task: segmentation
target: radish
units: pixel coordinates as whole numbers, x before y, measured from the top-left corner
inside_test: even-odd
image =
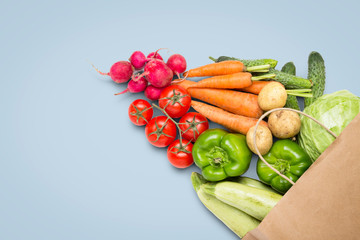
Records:
[[[170,85],[173,78],[173,72],[162,60],[156,59],[154,58],[146,64],[144,69],[145,71],[140,75],[145,75],[149,83],[155,87],[162,88],[160,87],[165,87]]]
[[[130,80],[128,83],[128,88],[123,91],[119,93],[118,93],[114,95],[119,95],[128,92],[134,93],[138,93],[144,91],[147,87],[148,83],[144,76],[140,78],[136,80],[138,81]]]
[[[113,81],[117,83],[121,83],[126,82],[130,79],[133,73],[134,69],[130,62],[126,61],[120,61],[115,63],[111,66],[110,71],[109,73],[104,73],[100,71],[93,65],[96,71],[102,75],[106,75],[110,76]]]
[[[149,61],[152,59],[157,58],[155,59],[163,60],[163,59],[159,53],[157,52],[161,49],[157,50],[156,52],[150,52],[152,53],[148,54],[147,59]]]
[[[142,69],[144,66],[147,60],[144,54],[140,51],[136,51],[130,56],[129,60],[132,65],[133,65],[136,70]]]
[[[174,74],[178,76],[179,79],[180,77],[180,75],[178,74],[185,72],[187,65],[185,58],[181,55],[179,54],[174,54],[170,56],[166,64],[172,70]]]
[[[148,85],[150,86],[146,86],[148,87],[146,88],[144,93],[146,97],[150,100],[154,101],[159,99],[162,91],[165,87],[161,88],[158,88],[151,85]]]

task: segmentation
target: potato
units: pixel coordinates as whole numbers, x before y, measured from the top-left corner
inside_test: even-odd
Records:
[[[287,138],[291,138],[298,134],[300,130],[301,125],[301,121],[298,113],[288,110],[280,110],[272,113],[270,115],[268,119],[268,125],[272,133],[275,137],[283,139]]]
[[[260,91],[260,92],[258,96],[258,103],[261,109],[265,111],[267,111],[276,108],[281,108],[285,106],[287,98],[287,93],[284,86],[281,83],[277,82],[272,82],[268,84]]]
[[[256,144],[258,148],[261,155],[268,153],[268,152],[272,146],[273,142],[273,138],[271,132],[268,127],[260,125],[259,125],[256,132]],[[253,153],[258,154],[255,150],[254,141],[253,135],[254,135],[255,126],[252,126],[247,133],[246,138],[247,144],[250,149]]]

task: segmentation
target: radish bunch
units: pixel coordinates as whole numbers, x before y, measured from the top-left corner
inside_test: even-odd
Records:
[[[181,73],[185,72],[187,64],[185,58],[179,54],[174,54],[170,56],[166,63],[164,61],[162,57],[158,52],[158,51],[152,52],[145,57],[144,53],[140,51],[136,51],[132,53],[128,61],[120,61],[113,64],[110,69],[110,73],[105,73],[101,72],[95,68],[100,74],[110,76],[114,82],[119,83],[128,82],[127,89],[114,95],[126,93],[126,92],[137,93],[145,91],[145,96],[151,100],[158,100],[162,90],[163,89],[171,84],[174,76],[178,76],[179,79]]]

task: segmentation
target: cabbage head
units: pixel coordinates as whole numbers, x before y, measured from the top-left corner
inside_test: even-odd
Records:
[[[331,94],[326,94],[322,96],[309,106],[304,109],[304,112],[310,115],[322,123],[337,135],[339,135],[342,131],[355,117],[360,111],[360,98],[345,89]],[[300,145],[309,155],[314,162],[328,146],[335,140],[334,137],[314,121],[302,115],[301,118],[301,128],[298,139]]]

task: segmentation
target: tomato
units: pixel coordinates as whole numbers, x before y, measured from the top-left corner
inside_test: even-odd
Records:
[[[142,99],[138,99],[133,102],[130,105],[128,110],[128,114],[131,122],[138,126],[142,126],[147,124],[151,119],[153,115],[153,111],[152,107],[148,101]]]
[[[179,122],[179,126],[182,131],[182,137],[187,140],[195,142],[199,135],[203,132],[209,128],[209,123],[207,119],[202,114],[194,112],[189,112],[182,117]]]
[[[183,116],[190,108],[191,103],[191,99],[190,95],[185,88],[182,87],[177,85],[173,85],[166,87],[161,93],[159,100],[159,106],[162,108],[168,113],[170,117],[174,118],[178,118]]]
[[[146,125],[145,129],[145,133],[148,140],[151,144],[157,147],[165,147],[172,143],[176,137],[176,125],[169,119],[165,116],[157,116],[150,120],[148,124]]]
[[[186,168],[192,165],[193,163],[192,151],[193,145],[190,141],[184,139],[182,140],[182,144],[180,146],[180,141],[181,140],[177,139],[168,147],[167,154],[168,159],[170,163],[174,166],[178,168]]]

